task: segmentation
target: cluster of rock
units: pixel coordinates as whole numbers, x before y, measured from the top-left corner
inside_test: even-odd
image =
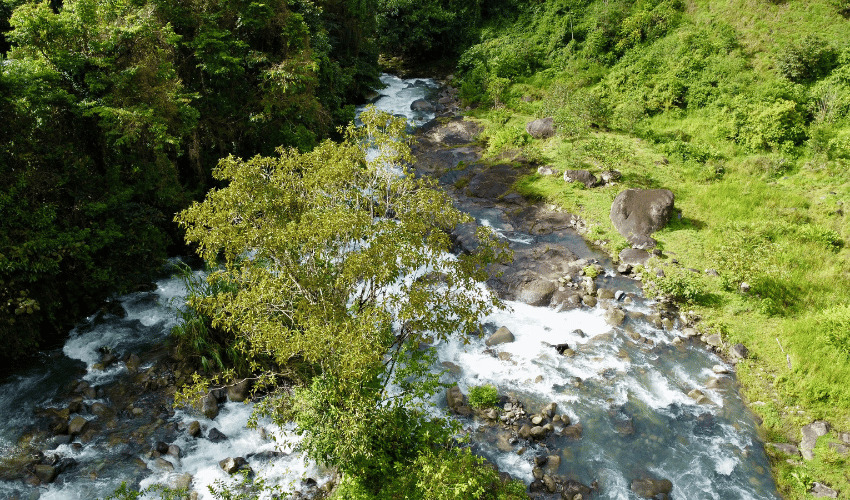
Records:
[[[832,425],[825,421],[816,421],[801,427],[801,438],[798,444],[788,443],[770,443],[768,448],[777,458],[785,457],[786,461],[792,465],[801,465],[800,458],[808,461],[815,458],[815,448],[819,439],[824,437],[832,431]],[[832,452],[842,456],[850,456],[850,432],[835,432],[835,439],[828,441],[827,446]],[[815,481],[809,493],[818,498],[838,498],[839,492],[820,482]]]
[[[433,102],[426,99],[417,99],[411,103],[410,107],[411,111],[434,113],[439,116],[453,115],[459,111],[459,102],[458,98],[459,90],[449,85],[445,85],[440,91]],[[422,87],[428,85],[422,80],[417,80],[411,85],[415,87],[418,86]]]

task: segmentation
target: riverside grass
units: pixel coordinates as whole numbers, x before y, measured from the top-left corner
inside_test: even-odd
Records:
[[[677,292],[681,310],[697,318],[700,331],[721,333],[725,344],[744,343],[751,357],[737,365],[737,374],[750,407],[761,418],[767,442],[801,441],[800,427],[816,420],[828,420],[836,431],[819,441],[814,461],[790,458],[768,447],[779,489],[786,498],[808,498],[813,480],[839,490],[839,498],[850,498],[850,460],[828,446],[838,431],[850,432],[850,249],[850,225],[844,212],[850,197],[850,155],[841,152],[841,141],[850,136],[850,117],[847,112],[829,115],[818,110],[818,88],[831,85],[829,73],[808,81],[789,83],[777,61],[787,56],[788,47],[812,35],[848,55],[850,23],[839,15],[836,1],[772,2],[699,0],[682,4],[682,19],[675,29],[624,52],[616,62],[605,65],[583,58],[581,46],[550,53],[547,67],[531,73],[512,75],[507,88],[501,80],[497,99],[476,96],[470,84],[460,89],[469,102],[485,103],[468,114],[486,127],[479,138],[486,147],[484,161],[501,161],[507,156],[553,166],[558,169],[587,169],[596,174],[613,166],[623,174],[617,185],[587,189],[582,185],[536,174],[519,179],[514,188],[529,199],[548,201],[582,217],[586,224],[585,238],[616,256],[629,243],[612,226],[608,215],[614,197],[625,188],[668,188],[676,194],[676,211],[667,227],[653,235],[666,257],[652,260],[647,268],[664,267],[667,278],[655,288]],[[646,67],[675,67],[681,47],[716,47],[725,43],[731,48],[711,51],[704,68],[674,75],[691,88],[697,88],[695,80],[706,77],[705,67],[722,74],[715,96],[700,105],[663,103],[652,109],[646,103],[665,78],[646,71]],[[800,115],[765,112],[769,105],[749,106],[740,95],[763,96],[771,94],[801,104]],[[546,140],[532,140],[522,129],[527,122],[543,116],[555,116],[559,134]],[[461,82],[484,81],[474,68],[467,68]],[[631,100],[646,106],[632,113],[626,106]],[[751,285],[747,293],[740,289],[742,281]],[[717,270],[720,276],[706,275],[708,269]],[[655,272],[643,275],[652,283]]]

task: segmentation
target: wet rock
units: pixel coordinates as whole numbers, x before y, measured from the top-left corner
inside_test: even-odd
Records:
[[[218,401],[214,394],[211,392],[205,395],[200,401],[201,411],[208,419],[213,419],[217,416],[219,412],[218,405]]]
[[[545,422],[545,418],[541,415],[534,415],[531,419],[531,423],[535,426],[539,426],[543,424]]]
[[[202,432],[200,422],[196,420],[190,423],[187,430],[188,434],[192,437],[196,438],[200,436]]]
[[[552,493],[556,493],[556,484],[553,478],[547,474],[543,474],[542,481],[544,484],[547,492]]]
[[[518,431],[518,435],[523,439],[529,439],[531,435],[531,431],[532,427],[527,424],[523,424]]]
[[[555,135],[555,129],[553,117],[546,117],[529,122],[526,126],[526,130],[534,139],[543,139]]]
[[[67,434],[55,435],[52,442],[54,448],[64,444],[69,444],[73,439],[73,437]]]
[[[168,444],[165,443],[161,441],[160,441],[155,444],[154,449],[155,451],[161,455],[167,454],[169,448]]]
[[[509,164],[492,165],[492,167],[473,176],[470,180],[467,186],[466,191],[468,195],[489,200],[495,200],[510,191],[513,184],[519,177],[521,172]]]
[[[645,249],[655,247],[656,241],[649,236],[664,227],[668,222],[674,206],[674,194],[668,189],[627,189],[620,193],[613,202],[610,213],[610,219],[617,230],[624,237],[636,248]]]
[[[214,443],[218,443],[227,440],[227,436],[217,429],[217,428],[213,428],[208,432],[207,439]]]
[[[717,374],[727,374],[730,372],[729,371],[725,366],[721,365],[715,365],[712,367],[712,371]]]
[[[614,307],[610,307],[604,314],[604,318],[607,324],[612,325],[610,326],[618,327],[622,325],[625,319],[626,315],[624,311],[618,308]]]
[[[596,306],[598,302],[597,298],[589,295],[586,295],[582,297],[582,302],[585,306],[590,307],[594,307]]]
[[[228,400],[235,402],[244,402],[247,398],[253,382],[249,379],[244,379],[236,383],[227,387],[226,393]]]
[[[468,416],[472,414],[472,408],[466,404],[464,396],[459,387],[455,385],[447,389],[446,395],[447,405],[450,409],[453,412],[460,415]]]
[[[804,459],[809,460],[814,458],[813,450],[816,444],[818,438],[828,433],[830,429],[830,423],[823,421],[816,421],[801,428],[802,440],[800,444],[801,453]]]
[[[42,484],[46,484],[51,483],[55,480],[59,472],[55,466],[49,465],[45,465],[39,464],[34,467],[35,475]]]
[[[814,482],[812,488],[810,492],[814,497],[821,498],[838,498],[838,493],[835,489],[830,488],[823,484],[818,482]]]
[[[792,456],[800,456],[801,453],[798,447],[788,443],[770,443],[769,445],[778,451]]]
[[[427,112],[434,112],[435,108],[433,104],[428,101],[424,99],[417,99],[411,103],[410,108],[412,111]]]
[[[567,343],[562,343],[554,346],[559,355],[566,355],[567,351],[572,351]]]
[[[458,365],[451,362],[446,361],[441,363],[441,367],[442,366],[446,369],[453,375],[458,375],[462,372],[462,368]]]
[[[623,275],[631,273],[632,269],[632,265],[627,263],[623,263],[617,266],[617,272]],[[624,292],[620,291],[617,293],[624,294]],[[614,297],[618,300],[620,300],[621,299]]]
[[[541,415],[545,416],[548,418],[553,418],[557,409],[557,403],[552,402],[544,406],[541,410]]]
[[[167,454],[174,457],[178,459],[182,457],[182,451],[180,447],[172,444],[173,445],[169,445],[166,454]]]
[[[517,298],[520,301],[533,306],[543,306],[548,305],[552,296],[558,287],[554,282],[544,279],[537,279],[524,284],[520,288]]]
[[[498,329],[495,333],[488,338],[484,343],[488,346],[492,346],[501,344],[506,343],[510,343],[515,341],[515,337],[510,330],[503,326]]]
[[[74,436],[84,433],[88,429],[89,425],[88,421],[80,415],[75,415],[68,424],[68,434]]]
[[[545,438],[547,434],[546,429],[542,426],[537,426],[531,427],[530,432],[531,438],[540,440]]]
[[[597,297],[600,299],[607,300],[614,299],[615,295],[613,291],[606,289],[600,288],[597,292]]]
[[[631,482],[630,490],[640,497],[653,499],[657,498],[661,495],[669,495],[672,490],[672,482],[666,479],[658,479],[647,477],[648,478],[636,479]]]
[[[567,438],[577,440],[582,438],[583,432],[583,426],[580,422],[574,425],[570,425],[566,427],[561,431],[561,435]]]
[[[570,183],[579,182],[589,188],[595,187],[598,183],[597,179],[592,173],[587,170],[566,170],[563,175],[564,182]]]
[[[172,463],[162,458],[155,458],[151,463],[152,470],[169,471],[173,471],[174,467]]]
[[[238,471],[243,467],[247,465],[247,462],[244,457],[230,457],[220,461],[219,464],[222,470],[223,470],[228,474],[232,474]]]
[[[190,490],[193,478],[191,474],[185,473],[171,477],[168,482],[168,486],[173,489],[184,490]]]

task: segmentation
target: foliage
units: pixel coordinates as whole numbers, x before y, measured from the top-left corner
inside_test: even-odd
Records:
[[[830,308],[822,312],[818,321],[818,326],[828,345],[844,356],[850,357],[850,306],[842,305]]]
[[[178,245],[181,237],[166,215],[177,212],[209,185],[211,168],[226,154],[270,154],[280,145],[308,149],[354,117],[350,102],[377,83],[377,55],[370,37],[375,15],[368,2],[302,1],[242,2],[169,2],[157,0],[70,0],[59,2],[13,0],[0,3],[0,27],[5,45],[0,63],[0,191],[0,335],[7,341],[0,356],[17,358],[52,340],[74,321],[94,311],[104,299],[150,280],[160,267],[168,247]]]
[[[810,82],[826,75],[837,65],[838,54],[836,49],[832,47],[821,37],[813,33],[808,33],[798,40],[782,49],[777,58],[777,67],[781,75],[791,81],[798,83]]]
[[[469,217],[454,209],[446,194],[433,188],[433,181],[414,177],[411,171],[394,172],[390,165],[406,165],[412,159],[404,133],[406,121],[372,109],[362,113],[363,127],[348,127],[340,144],[327,141],[307,153],[280,149],[277,157],[225,158],[214,173],[228,184],[176,216],[189,241],[198,245],[198,253],[211,263],[222,257],[222,264],[206,278],[215,293],[190,300],[189,306],[211,318],[212,327],[226,331],[243,352],[264,385],[273,390],[281,372],[275,367],[304,366],[292,392],[281,391],[265,401],[262,411],[278,419],[294,420],[305,437],[302,445],[309,457],[358,477],[377,491],[382,480],[396,465],[409,463],[421,450],[447,439],[450,427],[416,408],[417,402],[441,388],[436,375],[430,374],[432,355],[417,348],[426,335],[441,338],[475,330],[479,317],[500,302],[482,293],[477,284],[486,277],[485,263],[503,257],[502,248],[488,231],[480,230],[481,250],[473,255],[445,256],[452,245],[447,231]],[[445,280],[423,279],[429,271],[441,272]],[[185,389],[190,396],[204,387],[203,383]],[[257,360],[267,356],[274,364],[265,368]],[[378,153],[367,159],[366,144]]]
[[[653,277],[651,281],[651,288],[657,296],[663,296],[672,298],[677,301],[689,304],[699,303],[705,300],[706,296],[706,285],[704,280],[700,275],[693,272],[679,268],[668,268],[665,272],[665,277]]]
[[[498,402],[498,392],[495,386],[489,385],[483,385],[470,387],[468,395],[470,406],[477,409],[494,407]]]

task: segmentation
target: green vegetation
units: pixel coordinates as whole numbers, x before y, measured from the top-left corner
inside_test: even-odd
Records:
[[[201,2],[70,0],[62,2],[3,0],[0,4],[0,204],[0,333],[4,343],[0,358],[15,359],[65,334],[71,323],[95,311],[104,299],[150,281],[170,248],[177,249],[182,239],[170,218],[213,184],[210,173],[221,156],[270,154],[280,145],[308,150],[353,118],[352,100],[377,84],[378,66],[373,34],[375,19],[368,1],[274,1],[262,3],[234,0]]]
[[[477,409],[490,408],[496,406],[498,403],[499,398],[497,388],[491,385],[484,385],[480,386],[474,386],[469,389],[468,397],[470,406]]]
[[[427,335],[444,339],[476,330],[480,316],[500,302],[476,293],[478,283],[486,278],[485,264],[503,256],[503,249],[484,228],[479,232],[481,252],[445,261],[440,255],[452,247],[448,230],[468,220],[429,179],[416,179],[410,171],[400,177],[382,167],[387,164],[406,164],[412,157],[403,133],[407,122],[373,110],[362,113],[363,127],[348,126],[340,143],[325,141],[307,153],[281,148],[274,157],[224,158],[213,174],[227,186],[209,191],[203,203],[196,203],[176,216],[187,237],[207,263],[220,263],[207,277],[207,287],[198,287],[187,302],[203,327],[190,330],[191,317],[177,333],[177,344],[190,352],[214,344],[217,350],[236,350],[258,382],[258,390],[269,392],[257,410],[281,423],[293,421],[304,437],[300,448],[314,461],[337,468],[344,476],[341,498],[385,498],[401,491],[412,498],[443,498],[453,491],[458,498],[481,498],[486,489],[493,498],[519,498],[515,488],[501,483],[495,474],[466,452],[446,449],[457,429],[450,421],[430,416],[421,405],[442,386],[430,371],[435,351],[418,347]],[[197,379],[195,384],[183,389],[183,402],[206,392],[210,380]],[[238,374],[235,366],[227,366],[211,382],[228,381]],[[411,281],[404,278],[425,268],[439,270],[439,280],[427,274]],[[380,155],[367,161],[365,143],[379,149]]]
[[[799,426],[823,418],[842,430],[850,430],[850,366],[847,362],[847,309],[850,302],[850,271],[846,243],[850,232],[845,213],[850,188],[848,142],[850,135],[850,32],[843,4],[827,1],[803,2],[621,0],[617,1],[552,0],[521,8],[512,22],[484,24],[480,41],[461,54],[458,65],[462,98],[478,108],[471,114],[487,127],[481,134],[489,155],[521,154],[535,147],[536,159],[560,169],[617,170],[623,175],[615,184],[591,189],[536,174],[520,179],[514,188],[530,199],[547,199],[584,218],[588,237],[615,256],[629,245],[608,220],[612,200],[623,188],[669,188],[675,193],[677,210],[667,228],[654,235],[666,256],[649,263],[647,292],[672,298],[703,319],[697,328],[722,333],[725,343],[742,342],[750,348],[751,358],[737,366],[746,394],[763,420],[769,439],[800,441]],[[850,488],[835,459],[792,466],[777,458],[777,477],[781,491],[790,498],[806,497],[798,478],[812,477],[846,493]],[[521,130],[529,120],[552,115],[558,135],[545,140],[533,140]],[[663,267],[666,276],[657,279],[654,267]]]

